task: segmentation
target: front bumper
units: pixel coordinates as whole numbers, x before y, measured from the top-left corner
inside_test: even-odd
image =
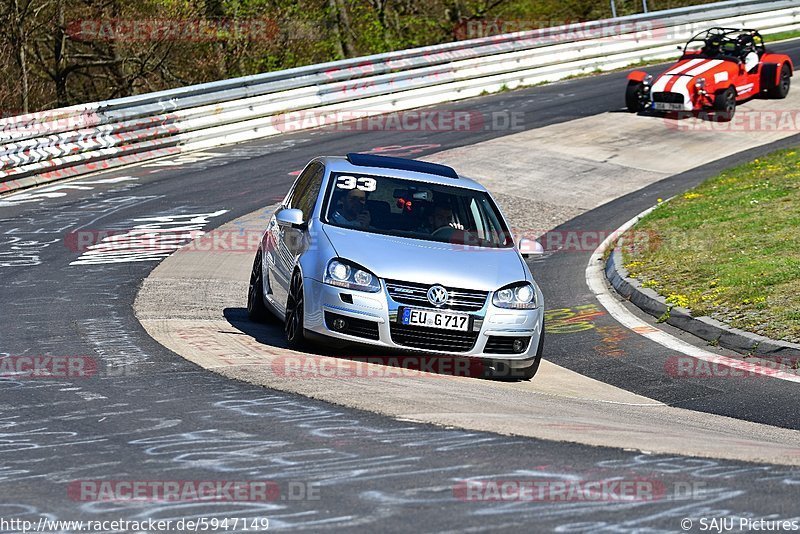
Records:
[[[649,98],[649,110],[659,112],[690,112],[713,108],[713,100],[709,94],[704,91],[689,91],[685,93],[671,92],[650,93]]]
[[[417,327],[410,333],[397,321],[398,309],[409,305],[396,302],[390,296],[383,281],[381,292],[369,293],[331,286],[310,278],[304,278],[305,329],[316,334],[345,341],[350,343],[418,353],[480,358],[505,361],[511,368],[527,367],[535,360],[543,325],[543,306],[530,310],[515,310],[498,308],[491,304],[491,292],[481,309],[470,313],[472,329],[469,333]],[[352,335],[335,330],[330,326],[332,314],[353,320],[359,335]],[[497,352],[497,346],[510,347],[512,339],[527,339],[527,346],[519,353]],[[458,350],[437,349],[437,336],[442,340],[458,341]],[[402,341],[412,339],[430,342],[430,348],[409,345]],[[410,306],[416,309],[428,309],[432,311],[448,311],[418,306]],[[541,293],[537,294],[541,303]]]

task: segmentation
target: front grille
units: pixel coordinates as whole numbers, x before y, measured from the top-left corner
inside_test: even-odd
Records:
[[[427,291],[432,285],[386,280],[387,289],[391,298],[397,303],[420,306],[429,308],[433,307],[427,298]],[[489,292],[445,287],[449,293],[448,301],[437,309],[446,309],[457,311],[473,312],[481,309],[486,301]]]
[[[490,336],[487,341],[484,351],[485,353],[500,354],[519,354],[524,352],[527,348],[531,338],[529,337],[523,337],[521,338],[509,336]],[[518,339],[524,340],[524,344],[522,350],[516,351],[513,348],[513,342]]]
[[[406,325],[390,323],[390,332],[393,342],[397,344],[410,347],[451,352],[468,352],[473,348],[477,340],[478,332],[464,332]]]
[[[378,322],[360,319],[325,311],[325,320],[327,328],[332,331],[354,336],[368,339],[379,340],[379,335]],[[346,325],[343,329],[335,329],[332,322],[336,319],[341,319],[345,321]]]
[[[684,103],[684,97],[681,93],[667,92],[652,92],[652,98],[654,102],[675,103]]]

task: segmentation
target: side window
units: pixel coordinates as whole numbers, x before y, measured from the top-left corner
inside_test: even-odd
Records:
[[[322,179],[324,172],[324,166],[318,163],[312,163],[301,175],[296,183],[287,203],[287,207],[302,210],[306,221],[310,218],[321,187]]]

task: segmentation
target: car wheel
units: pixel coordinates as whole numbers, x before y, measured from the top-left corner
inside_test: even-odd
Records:
[[[292,277],[286,306],[285,321],[284,327],[286,340],[290,348],[299,349],[305,345],[304,324],[304,293],[302,276],[299,271],[295,271]]]
[[[768,91],[768,95],[770,98],[781,99],[785,98],[788,94],[791,82],[791,74],[789,66],[784,63],[781,68],[779,80],[777,85],[773,87]]]
[[[523,370],[522,379],[525,380],[531,380],[536,374],[540,365],[541,360],[542,356],[544,339],[544,331],[543,329],[540,335],[535,359],[533,363],[528,367]]]
[[[267,308],[264,302],[263,293],[262,252],[258,251],[255,257],[250,277],[247,302],[247,310],[249,318],[253,321],[258,322],[264,322],[270,320],[273,316]]]
[[[732,120],[736,107],[736,93],[733,87],[730,87],[725,90],[719,92],[715,95],[714,106],[715,114],[718,120],[726,122]]]
[[[637,82],[632,80],[628,82],[626,90],[625,100],[628,111],[633,113],[637,113],[643,110],[642,100],[644,95],[643,91],[644,85],[642,82]]]

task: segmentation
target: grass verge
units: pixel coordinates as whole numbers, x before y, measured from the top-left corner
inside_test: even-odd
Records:
[[[669,304],[689,308],[695,316],[707,315],[735,327],[785,341],[800,342],[800,149],[778,151],[749,163],[725,171],[682,195],[662,204],[630,230],[623,252],[623,261],[630,274],[665,297]]]

